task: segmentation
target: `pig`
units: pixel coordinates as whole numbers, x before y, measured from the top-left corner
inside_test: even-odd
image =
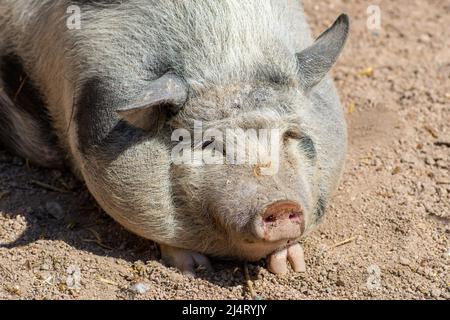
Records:
[[[163,261],[189,275],[194,275],[197,267],[211,268],[209,257],[255,261],[266,258],[268,269],[277,274],[287,273],[290,265],[295,272],[305,271],[304,253],[299,241],[312,232],[323,218],[327,207],[341,177],[347,148],[347,131],[339,96],[329,73],[344,47],[349,31],[349,17],[343,13],[318,39],[313,39],[300,1],[278,0],[132,0],[110,1],[60,0],[0,0],[0,139],[5,147],[37,164],[47,167],[69,166],[78,177],[84,181],[90,193],[109,215],[129,231],[159,244]],[[173,151],[181,142],[174,133],[179,129],[194,135],[195,124],[200,122],[203,129],[279,129],[278,166],[271,174],[262,174],[261,168],[270,169],[272,163],[264,158],[258,164],[240,163],[195,164],[175,161]],[[194,155],[207,149],[226,153],[228,145],[218,138],[191,144]],[[249,138],[244,151],[247,156],[259,149],[269,150],[266,142]]]

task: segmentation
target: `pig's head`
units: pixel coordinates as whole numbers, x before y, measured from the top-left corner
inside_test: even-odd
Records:
[[[172,189],[174,202],[181,215],[188,216],[193,226],[198,225],[214,234],[210,244],[202,238],[203,250],[210,254],[236,256],[251,260],[259,259],[280,248],[287,246],[302,237],[316,225],[323,213],[325,204],[323,187],[320,183],[321,168],[324,151],[316,143],[319,130],[312,128],[306,111],[314,107],[309,95],[314,87],[324,78],[335,62],[343,47],[348,33],[348,17],[343,15],[310,47],[295,55],[298,68],[296,74],[269,79],[259,76],[252,81],[212,85],[200,91],[190,90],[189,82],[175,73],[168,73],[153,83],[151,88],[138,104],[120,112],[121,116],[133,125],[146,129],[151,129],[150,118],[165,108],[170,116],[167,125],[172,133],[171,147],[172,153]]]

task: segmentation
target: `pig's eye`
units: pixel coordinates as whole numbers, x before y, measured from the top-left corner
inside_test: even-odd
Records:
[[[299,142],[299,146],[302,151],[306,153],[306,155],[310,160],[315,161],[317,156],[317,152],[316,150],[314,141],[308,135],[304,134],[299,131],[295,131],[294,130],[290,131],[287,131],[284,135],[285,142],[290,139],[291,139],[295,140]]]
[[[315,162],[317,157],[317,153],[315,145],[313,141],[310,136],[304,135],[300,140],[300,145],[302,149],[306,154],[306,155],[310,160]]]
[[[287,141],[288,139],[292,139],[299,140],[303,137],[300,131],[294,130],[289,130],[284,133],[284,140]]]
[[[202,146],[202,150],[205,150],[206,148],[214,143],[215,143],[215,147],[214,148],[215,150],[220,152],[220,150],[225,157],[226,155],[225,145],[219,141],[215,142],[217,141],[213,138],[204,142],[203,142]]]
[[[209,140],[208,140],[204,142],[203,142],[202,146],[202,150],[206,149],[208,146],[215,142],[215,139],[213,138]]]

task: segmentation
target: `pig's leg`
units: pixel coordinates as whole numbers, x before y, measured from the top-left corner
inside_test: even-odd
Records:
[[[174,267],[178,268],[184,274],[190,276],[195,277],[195,267],[201,267],[205,268],[208,270],[212,270],[212,268],[208,258],[205,256],[196,252],[169,246],[165,245],[160,245],[161,253],[163,261],[168,265]]]
[[[287,262],[289,261],[294,272],[306,272],[306,267],[304,258],[304,254],[303,247],[298,243],[290,247],[274,253],[270,255],[267,259],[268,270],[276,274],[283,274],[287,273],[288,269]]]

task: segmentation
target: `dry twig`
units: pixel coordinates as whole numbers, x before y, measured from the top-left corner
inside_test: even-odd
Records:
[[[350,238],[337,243],[330,247],[330,249],[334,249],[334,248],[342,246],[350,243],[356,240],[358,238],[356,237],[352,237]]]
[[[31,183],[35,185],[51,191],[62,193],[69,193],[69,191],[56,187],[46,183],[35,180],[32,180]]]
[[[246,284],[248,288],[250,294],[252,298],[253,299],[257,299],[257,295],[255,291],[254,290],[253,283],[251,279],[250,279],[248,267],[248,263],[246,261],[244,264],[244,274],[246,282]]]

